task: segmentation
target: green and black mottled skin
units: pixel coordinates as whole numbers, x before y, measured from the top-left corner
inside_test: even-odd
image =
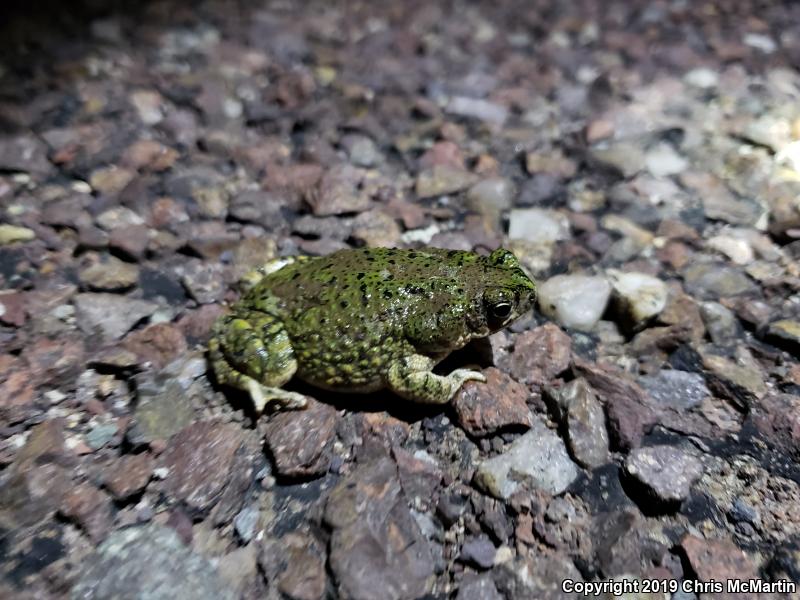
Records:
[[[249,392],[259,413],[271,400],[286,408],[302,408],[306,401],[303,395],[279,389],[295,375],[314,386],[337,391],[370,392],[386,387],[406,399],[426,403],[447,403],[466,380],[486,381],[481,373],[460,368],[447,376],[434,375],[432,368],[452,351],[461,348],[472,339],[483,337],[507,325],[533,307],[536,290],[534,282],[524,273],[514,255],[500,248],[486,257],[470,252],[429,248],[415,250],[375,248],[341,250],[325,257],[296,257],[271,263],[258,271],[259,279],[214,327],[209,354],[218,381]]]

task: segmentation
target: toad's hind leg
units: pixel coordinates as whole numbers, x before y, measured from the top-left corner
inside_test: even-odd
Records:
[[[443,404],[449,401],[466,381],[472,380],[485,382],[486,378],[479,372],[466,369],[458,369],[445,376],[441,376],[431,372],[436,362],[424,355],[414,354],[395,361],[390,367],[387,376],[387,386],[395,393],[409,400],[430,404]]]
[[[291,379],[298,368],[289,338],[280,321],[268,314],[253,311],[245,314],[234,313],[221,317],[215,325],[209,348],[210,361],[219,382],[248,392],[259,415],[268,403],[275,402],[280,408],[291,409],[305,408],[307,401],[303,395],[279,388]]]

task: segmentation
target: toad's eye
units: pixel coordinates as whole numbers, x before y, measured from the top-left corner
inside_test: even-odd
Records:
[[[490,307],[491,313],[494,318],[502,320],[508,317],[511,313],[512,309],[512,305],[507,302],[501,302],[496,304],[495,304]]]

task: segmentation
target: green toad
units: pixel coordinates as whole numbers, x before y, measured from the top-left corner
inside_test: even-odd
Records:
[[[485,257],[471,252],[430,248],[414,250],[378,248],[345,249],[323,257],[294,257],[272,262],[258,271],[260,278],[215,325],[209,347],[211,362],[219,382],[249,392],[259,414],[270,401],[287,408],[302,408],[307,400],[301,394],[280,389],[294,376],[322,389],[365,393],[387,388],[405,399],[425,403],[447,403],[466,380],[486,381],[482,373],[460,368],[445,376],[434,374],[432,368],[452,351],[461,348],[472,339],[484,337],[504,327],[533,307],[536,285],[522,270],[516,257],[502,248]]]

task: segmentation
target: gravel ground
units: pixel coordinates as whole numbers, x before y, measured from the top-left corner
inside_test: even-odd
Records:
[[[286,2],[145,2],[108,12],[96,1],[87,13],[54,3],[47,17],[17,8],[0,25],[0,594],[15,598],[522,599],[562,598],[562,580],[800,580],[800,3],[721,1]],[[511,248],[540,283],[540,306],[533,314],[452,362],[481,361],[489,384],[467,383],[447,409],[413,406],[384,393],[357,398],[294,387],[313,396],[308,410],[254,418],[246,399],[215,387],[203,355],[212,323],[238,295],[236,282],[248,269],[281,255],[325,253],[362,245],[470,249]],[[678,591],[681,600],[724,596]],[[670,597],[630,593],[625,598]]]

